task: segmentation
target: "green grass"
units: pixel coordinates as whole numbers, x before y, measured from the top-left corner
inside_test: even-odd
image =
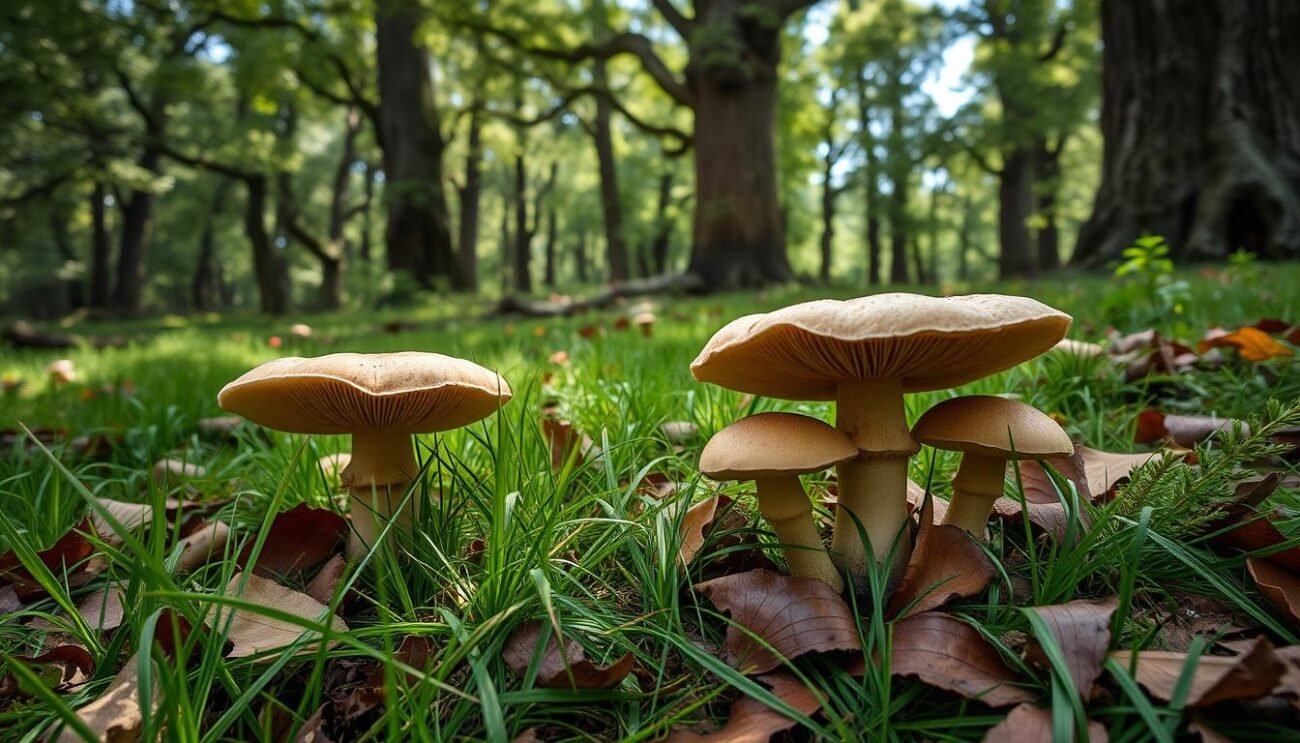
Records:
[[[156,632],[164,608],[210,630],[192,635],[195,654],[183,670],[171,663],[142,665],[161,700],[142,737],[193,741],[272,740],[273,717],[296,727],[316,711],[340,667],[369,658],[386,661],[390,680],[381,713],[364,719],[371,740],[509,740],[534,726],[549,740],[651,740],[709,714],[722,721],[738,691],[772,702],[769,694],[710,654],[726,629],[713,608],[689,590],[709,556],[687,571],[679,563],[673,510],[638,491],[644,476],[659,471],[684,484],[675,498],[701,499],[712,492],[693,468],[699,445],[718,429],[751,412],[786,409],[832,420],[830,405],[761,399],[744,404],[739,394],[694,382],[688,364],[714,330],[733,317],[819,296],[806,290],[778,289],[755,295],[661,300],[653,339],[611,329],[616,312],[553,320],[472,320],[482,305],[447,302],[419,310],[292,317],[149,321],[75,329],[128,335],[126,348],[66,353],[0,351],[0,372],[28,380],[20,394],[0,397],[0,427],[52,427],[76,434],[121,431],[124,443],[108,461],[59,466],[37,452],[0,452],[0,551],[44,549],[85,516],[88,495],[162,503],[147,471],[162,456],[177,456],[209,468],[196,487],[236,529],[229,553],[260,540],[275,513],[300,503],[335,508],[334,488],[316,459],[347,447],[346,439],[244,432],[236,446],[206,443],[194,432],[197,419],[218,414],[216,390],[249,368],[276,355],[421,350],[457,355],[499,370],[516,396],[497,416],[459,431],[419,438],[425,475],[412,497],[443,493],[399,558],[381,551],[344,580],[363,596],[347,617],[352,630],[332,650],[257,660],[222,660],[224,588],[236,570],[230,560],[176,579],[167,565],[173,540],[164,521],[111,549],[105,578],[125,587],[126,622],[109,635],[73,623],[64,633],[89,648],[99,664],[94,680],[70,693],[11,698],[0,709],[0,739],[33,741],[102,692],[130,654]],[[1008,633],[1036,631],[1021,610],[1023,583],[1037,604],[1119,594],[1128,612],[1119,622],[1118,647],[1160,647],[1165,639],[1151,612],[1189,594],[1214,598],[1272,628],[1275,639],[1295,643],[1297,631],[1264,603],[1245,576],[1241,557],[1216,555],[1181,535],[1162,534],[1152,510],[1126,511],[1114,504],[1097,509],[1062,543],[1027,540],[1023,529],[998,527],[991,548],[1001,575],[986,593],[951,608],[979,626],[1068,728],[1080,719],[1059,674],[1029,667],[1007,643]],[[1131,451],[1136,414],[1145,407],[1240,416],[1262,413],[1267,399],[1300,400],[1300,373],[1289,359],[1131,384],[1101,365],[1050,355],[960,389],[960,393],[1013,393],[1061,419],[1071,434],[1095,449]],[[1214,326],[1234,327],[1272,316],[1300,323],[1300,266],[1270,267],[1248,282],[1187,273],[1191,298],[1176,312],[1157,312],[1113,282],[1096,278],[947,289],[1028,294],[1076,315],[1071,337],[1098,341],[1110,324],[1127,331],[1154,325],[1188,342]],[[827,699],[821,714],[802,721],[807,734],[825,739],[977,740],[1005,714],[872,667],[864,678],[851,678],[830,658],[801,658],[792,665]],[[639,673],[608,693],[540,689],[508,671],[501,657],[505,640],[522,621],[557,620],[596,662],[634,652]],[[1112,740],[1172,739],[1185,712],[1151,702],[1121,679],[1112,699],[1085,712],[1108,727]],[[23,674],[10,657],[33,654],[48,634],[25,623],[69,607],[89,590],[66,591],[46,574],[54,596],[0,619],[0,670]],[[540,408],[549,401],[596,441],[604,455],[554,471],[539,424]],[[391,660],[403,637],[413,634],[430,637],[436,654],[412,687]],[[927,449],[912,460],[912,477],[944,497],[956,458]],[[701,439],[679,455],[658,428],[674,419],[698,423]],[[867,652],[888,646],[888,624],[864,604],[860,629]],[[56,387],[44,380],[44,364],[66,355],[81,375],[75,384]],[[1255,719],[1220,729],[1237,740],[1277,733]],[[951,391],[908,396],[910,420]],[[286,331],[292,321],[313,325],[314,338],[294,343]],[[400,318],[421,326],[399,334],[382,333],[381,325]],[[476,538],[488,545],[480,560],[465,556]],[[587,341],[577,331],[594,323],[607,332]],[[770,539],[761,520],[751,515],[747,528]],[[565,367],[547,361],[560,349],[571,355]],[[1294,508],[1294,493],[1280,493],[1276,503]],[[273,333],[286,341],[278,351],[267,343]]]

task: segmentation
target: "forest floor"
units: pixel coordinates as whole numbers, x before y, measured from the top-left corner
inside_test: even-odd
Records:
[[[806,583],[752,570],[784,565],[746,484],[718,486],[697,474],[697,453],[713,432],[749,413],[783,409],[832,421],[830,405],[751,398],[692,380],[688,365],[713,332],[735,316],[852,290],[781,289],[752,294],[650,301],[658,318],[648,338],[625,320],[641,303],[571,318],[478,320],[462,305],[272,319],[169,318],[71,330],[125,335],[126,347],[67,351],[0,350],[0,653],[0,740],[36,740],[61,728],[65,739],[306,740],[765,740],[794,726],[794,739],[1065,740],[1075,731],[1117,740],[1281,740],[1294,735],[1300,707],[1300,535],[1297,458],[1284,444],[1300,439],[1299,265],[1195,269],[1152,284],[1094,278],[955,288],[1030,295],[1075,316],[1070,338],[1109,344],[1095,359],[1055,351],[958,391],[1014,395],[1055,417],[1086,450],[1048,470],[1026,463],[1008,485],[1011,507],[991,524],[986,547],[935,528],[927,543],[940,591],[846,601]],[[340,557],[347,529],[329,456],[347,450],[346,438],[284,435],[251,426],[200,432],[199,420],[222,415],[215,394],[226,383],[271,357],[423,349],[470,359],[502,373],[515,399],[481,424],[418,440],[425,475],[411,497],[442,494],[421,516],[417,535],[354,566]],[[911,461],[910,476],[943,504],[958,459],[926,448]],[[909,421],[953,392],[908,395]],[[72,379],[58,384],[45,368],[67,358]],[[834,484],[816,475],[806,485],[823,500]],[[1224,418],[1250,421],[1251,429],[1220,425]]]

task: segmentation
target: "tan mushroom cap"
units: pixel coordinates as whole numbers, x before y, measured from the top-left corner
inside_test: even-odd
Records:
[[[838,380],[901,378],[904,391],[912,392],[955,387],[1004,370],[1051,349],[1065,334],[1071,322],[1070,316],[1025,296],[974,295],[940,298],[904,293],[884,293],[848,300],[815,300],[763,314],[744,316],[719,329],[692,364],[694,378],[746,393],[795,400],[834,400]]]
[[[858,451],[845,434],[819,420],[803,415],[788,413],[762,413],[745,418],[728,426],[713,436],[702,451],[699,466],[701,472],[716,480],[753,480],[815,472],[856,456]]]
[[[1059,424],[1047,415],[1027,404],[994,396],[975,395],[949,399],[934,406],[923,414],[910,433],[917,441],[939,449],[1006,458],[1017,456],[1031,458],[1071,455],[1074,451],[1073,443]]]
[[[221,407],[270,428],[291,433],[343,434],[366,430],[413,434],[451,430],[487,417],[512,398],[508,383],[496,373],[472,362],[436,353],[400,352],[377,354],[340,353],[311,358],[285,357],[260,365],[224,387],[217,398]]]

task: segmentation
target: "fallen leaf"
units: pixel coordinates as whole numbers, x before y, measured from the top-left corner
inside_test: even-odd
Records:
[[[563,651],[553,632],[549,632],[537,669],[537,684],[545,688],[568,689],[613,689],[632,671],[634,656],[629,651],[609,665],[601,665],[588,660],[582,647],[572,640],[565,638]],[[531,620],[519,626],[507,640],[502,656],[508,667],[518,675],[523,676],[532,662],[544,626],[541,621]]]
[[[231,532],[229,526],[223,522],[215,521],[201,527],[179,541],[176,548],[180,551],[174,570],[177,575],[188,573],[206,564],[215,557],[223,555]]]
[[[926,684],[947,690],[994,707],[1008,706],[1032,701],[1035,696],[1029,691],[1014,685],[1017,679],[1007,667],[998,651],[975,629],[962,620],[940,612],[926,612],[900,621],[894,624],[891,651],[891,673],[896,676],[916,677]]]
[[[1111,618],[1119,605],[1116,597],[1098,601],[1079,600],[1060,605],[1033,607],[1029,609],[1038,615],[1047,626],[1057,647],[1061,650],[1074,687],[1084,700],[1090,699],[1094,681],[1100,676],[1111,638],[1110,626]],[[1026,646],[1026,659],[1040,667],[1049,669],[1050,665],[1038,639],[1031,639]]]
[[[737,700],[732,706],[727,723],[717,732],[709,734],[700,734],[684,729],[677,729],[667,738],[667,743],[766,743],[775,735],[791,729],[797,724],[795,720],[755,699],[745,696]],[[779,672],[758,677],[758,681],[769,687],[772,694],[787,705],[803,715],[812,715],[822,707],[821,699],[806,686],[791,674]]]
[[[133,503],[101,498],[96,498],[97,503],[128,532],[132,532],[153,522],[154,506],[150,503]],[[96,533],[109,544],[122,544],[122,536],[118,534],[107,518],[97,511],[92,511],[90,518]],[[168,498],[164,500],[164,507],[170,519],[182,505],[180,500]]]
[[[684,444],[689,442],[698,437],[700,432],[698,425],[689,421],[672,421],[661,424],[660,429],[666,439],[672,444]]]
[[[237,439],[237,430],[246,423],[244,418],[237,416],[219,416],[217,417],[203,418],[198,420],[196,426],[199,435],[205,438],[214,440],[233,441]]]
[[[1023,743],[1037,741],[1052,741],[1054,734],[1052,711],[1026,703],[1016,706],[1004,720],[986,732],[983,743]],[[1089,743],[1105,743],[1109,740],[1106,728],[1099,723],[1089,720],[1087,727]]]
[[[1264,332],[1275,335],[1287,332],[1293,326],[1289,322],[1276,318],[1262,318],[1253,325],[1253,327]]]
[[[1098,450],[1087,447],[1076,447],[1076,454],[1082,460],[1088,495],[1093,501],[1107,501],[1118,486],[1128,481],[1133,470],[1160,456],[1160,452],[1116,453]],[[1085,491],[1080,487],[1081,496]]]
[[[671,479],[667,475],[657,472],[650,472],[642,480],[638,492],[649,496],[657,500],[666,500],[677,493],[681,484]]]
[[[1202,354],[1212,348],[1235,348],[1243,359],[1256,362],[1276,358],[1293,356],[1293,351],[1277,342],[1267,332],[1254,327],[1244,326],[1232,332],[1220,333],[1212,332],[1197,344]]]
[[[79,601],[76,605],[77,612],[88,627],[101,632],[109,632],[119,627],[123,623],[125,612],[122,602],[121,587],[115,584],[97,588]],[[62,625],[44,617],[38,617],[27,623],[30,627],[48,630],[62,630]],[[59,617],[66,623],[66,615],[60,612]]]
[[[1279,612],[1289,617],[1296,625],[1300,626],[1300,575],[1268,560],[1257,558],[1248,558],[1247,563],[1248,572],[1260,591]]]
[[[1112,337],[1110,345],[1110,353],[1115,362],[1124,366],[1126,381],[1132,382],[1153,374],[1166,375],[1179,373],[1196,365],[1199,360],[1193,349],[1167,338],[1152,330],[1148,330],[1122,337]]]
[[[887,614],[907,617],[935,609],[953,599],[972,596],[984,590],[995,575],[995,567],[981,546],[962,528],[950,525],[934,525],[931,513],[933,498],[929,498],[922,507],[915,545],[903,576],[890,600]]]
[[[77,716],[106,743],[129,743],[137,740],[143,723],[143,716],[140,704],[140,695],[138,671],[139,664],[138,655],[132,655],[101,696],[89,704],[77,710]],[[84,743],[84,739],[72,728],[64,727],[55,741],[59,743]],[[152,706],[157,706],[156,686]]]
[[[729,614],[732,621],[726,632],[722,656],[731,666],[750,674],[760,674],[773,670],[785,659],[792,659],[809,652],[862,651],[851,608],[833,589],[817,579],[787,576],[768,570],[754,570],[745,573],[722,577],[696,584],[695,590],[703,594],[721,611]],[[771,650],[752,639],[749,632],[762,639]],[[745,628],[748,633],[741,631],[735,624]]]
[[[20,662],[39,677],[44,687],[54,692],[65,692],[85,684],[94,675],[95,663],[94,658],[85,647],[75,644],[61,644],[33,657],[15,656],[14,660]],[[30,696],[34,690],[24,688],[24,684],[11,673],[0,684],[0,700],[5,696],[5,690],[10,690]]]
[[[1268,695],[1286,671],[1286,665],[1277,655],[1266,638],[1257,638],[1251,650],[1234,657],[1202,655],[1198,658],[1185,700],[1185,707],[1191,708],[1207,706],[1223,701],[1253,699]],[[1134,651],[1122,650],[1109,654],[1127,671],[1132,672],[1136,680],[1155,698],[1165,703],[1171,700],[1190,656],[1186,653],[1163,651]]]
[[[907,482],[907,496],[909,511],[915,513],[922,508],[926,500],[927,491],[909,478]],[[942,524],[948,508],[948,501],[940,499],[931,498],[931,508],[933,512],[931,520],[932,524],[937,525]],[[837,497],[829,501],[837,506]]]
[[[581,465],[585,457],[591,454],[595,446],[591,438],[577,430],[570,421],[547,417],[542,419],[542,429],[551,453],[552,467],[557,470],[561,469],[573,455],[575,466]]]
[[[1215,547],[1235,549],[1250,553],[1267,550],[1290,541],[1267,516],[1259,513],[1249,505],[1242,503],[1231,503],[1224,508],[1222,516],[1207,527],[1207,532],[1214,534],[1210,541]],[[1300,547],[1293,546],[1271,552],[1264,559],[1300,573]]]
[[[94,528],[90,519],[86,519],[68,532],[49,548],[37,552],[36,556],[57,579],[64,578],[68,588],[77,588],[88,584],[105,566],[103,561],[93,557],[93,546],[87,536]],[[21,562],[13,551],[0,555],[0,580],[12,584],[19,601],[27,602],[45,596],[45,591]]]
[[[1207,725],[1205,721],[1197,719],[1188,723],[1188,732],[1199,735],[1199,740],[1203,743],[1233,743],[1233,741],[1216,730]]]
[[[713,522],[719,502],[719,496],[714,496],[688,507],[678,523],[678,557],[683,565],[690,565],[705,543],[705,528]],[[674,507],[669,507],[665,512],[670,522],[676,521]],[[686,506],[686,502],[679,502],[675,507]]]
[[[269,608],[317,623],[327,622],[335,634],[348,631],[348,627],[343,620],[329,612],[327,607],[309,596],[257,575],[239,573],[232,577],[226,588],[226,595],[239,598],[246,602]],[[295,643],[306,633],[315,639],[319,634],[298,625],[267,616],[250,609],[236,608],[231,617],[224,617],[214,626],[223,626],[229,621],[227,640],[232,646],[226,658],[243,658],[280,649]],[[317,648],[314,640],[300,645],[297,652],[301,654],[312,652]],[[330,640],[330,647],[338,641]],[[268,661],[274,658],[263,658]]]
[[[15,589],[13,585],[5,585],[0,588],[0,615],[3,615],[18,611],[22,608],[22,604],[18,597]]]
[[[351,454],[346,452],[340,452],[323,456],[318,459],[318,466],[327,478],[337,481],[342,473],[351,464]]]
[[[306,587],[305,592],[320,603],[328,605],[333,598],[338,585],[346,571],[347,563],[343,555],[335,555],[325,563]]]
[[[155,463],[151,471],[151,479],[157,486],[164,487],[185,480],[206,477],[206,469],[199,465],[172,458],[165,458]]]
[[[1205,441],[1220,431],[1231,430],[1236,425],[1240,425],[1243,433],[1249,434],[1249,426],[1242,421],[1214,416],[1194,415],[1171,415],[1152,410],[1147,410],[1140,414],[1138,427],[1135,437],[1135,443],[1151,443],[1165,439],[1180,447],[1189,449]]]
[[[266,538],[252,571],[264,577],[288,576],[320,564],[341,548],[349,533],[348,523],[341,515],[329,510],[312,508],[303,503],[289,510],[276,515],[271,524]],[[251,539],[245,546],[237,561],[240,569],[247,569],[254,543]]]

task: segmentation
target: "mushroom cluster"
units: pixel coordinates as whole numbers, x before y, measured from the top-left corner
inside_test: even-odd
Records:
[[[819,300],[736,319],[717,331],[690,367],[696,379],[740,392],[797,401],[836,401],[836,440],[808,425],[787,423],[780,443],[766,448],[750,443],[753,460],[742,468],[722,466],[721,456],[710,456],[712,440],[701,459],[701,471],[727,479],[748,479],[741,473],[810,472],[836,464],[839,494],[830,555],[825,554],[809,516],[794,516],[809,526],[772,524],[779,538],[799,547],[797,560],[788,558],[792,574],[821,578],[837,588],[839,576],[826,577],[825,566],[834,559],[860,589],[866,586],[870,560],[881,565],[892,558],[896,577],[910,555],[907,462],[919,449],[918,440],[966,452],[949,521],[981,534],[994,491],[1000,497],[1006,459],[1057,455],[1070,444],[1057,424],[1026,405],[995,398],[949,401],[947,412],[937,407],[925,429],[909,430],[904,405],[904,393],[953,388],[995,374],[1048,351],[1064,337],[1072,318],[1029,297],[978,295],[939,298],[905,293],[885,293],[845,301]],[[720,450],[731,450],[740,422],[716,434]],[[976,439],[953,433],[959,416],[984,434]],[[741,430],[747,433],[783,427],[755,424]],[[786,506],[781,515],[807,512]],[[786,484],[780,491],[791,497],[795,489]],[[766,508],[760,479],[760,510]],[[756,459],[766,450],[768,463]]]
[[[487,417],[511,399],[511,388],[497,373],[466,360],[433,353],[401,352],[381,354],[338,353],[314,358],[285,357],[262,364],[225,386],[217,398],[222,408],[271,429],[293,433],[352,435],[351,458],[339,477],[350,493],[353,530],[348,547],[349,557],[357,558],[367,553],[390,520],[395,530],[411,531],[412,509],[401,509],[413,480],[421,472],[413,451],[412,435],[452,430]],[[411,497],[417,512],[420,504],[417,493]]]

